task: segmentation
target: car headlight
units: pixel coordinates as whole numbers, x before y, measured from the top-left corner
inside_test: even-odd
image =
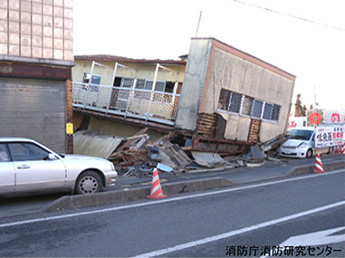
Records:
[[[298,148],[302,148],[308,145],[304,142],[302,143],[297,146]]]
[[[110,166],[112,171],[115,171],[115,168],[113,163],[111,163]]]

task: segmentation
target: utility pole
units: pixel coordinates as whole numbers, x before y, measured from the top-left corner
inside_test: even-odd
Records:
[[[200,13],[198,23],[196,32],[196,36],[194,37],[198,37],[199,30],[202,16],[202,11],[200,11]]]

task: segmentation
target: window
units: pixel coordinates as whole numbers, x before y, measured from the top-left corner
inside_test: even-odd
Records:
[[[92,84],[100,85],[101,80],[101,76],[99,75],[92,75],[91,81],[91,85]]]
[[[279,105],[275,105],[273,106],[272,119],[274,121],[278,121],[280,112],[280,107]]]
[[[241,106],[242,98],[243,95],[236,93],[223,89],[221,89],[220,95],[219,97],[218,108],[224,110],[229,111],[235,113],[239,113],[240,111]]]
[[[29,161],[42,160],[48,157],[49,156],[49,152],[34,144],[30,143],[11,143],[10,142],[9,147],[12,157],[14,161]]]
[[[167,81],[165,87],[165,92],[169,93],[173,93],[174,92],[175,84],[174,82]]]
[[[7,162],[11,160],[10,157],[9,153],[8,152],[8,148],[7,150],[6,144],[0,144],[0,162]]]
[[[273,119],[272,118],[273,105],[271,104],[265,103],[263,117],[263,119],[269,120]]]
[[[252,116],[257,118],[261,118],[262,108],[263,106],[263,102],[255,100],[254,102],[254,106]]]
[[[227,90],[223,89],[222,88],[220,94],[219,99],[218,108],[222,110],[226,110],[227,111],[228,109],[230,97],[231,92]]]
[[[123,78],[122,83],[122,87],[127,88],[131,88],[133,86],[134,80],[134,79],[127,78]]]
[[[273,121],[278,121],[281,106],[260,101],[248,96],[223,89],[221,89],[218,104],[218,109],[227,111],[260,119],[263,119]]]
[[[242,109],[242,114],[250,116],[252,114],[252,110],[254,99],[250,97],[246,96],[245,96]]]
[[[310,130],[298,129],[294,129],[288,133],[288,139],[305,140],[309,140],[313,134],[314,131]]]
[[[135,87],[136,89],[145,90],[151,90],[152,88],[152,82],[150,85],[147,80],[143,79],[137,79],[137,82]],[[146,100],[150,100],[151,92],[140,91],[136,91],[134,95],[135,98],[138,99]]]
[[[137,79],[137,82],[135,88],[138,89],[144,89],[145,87],[145,80],[141,79]]]
[[[113,85],[115,87],[120,87],[121,85],[122,78],[120,77],[115,77]]]
[[[123,78],[121,84],[121,88],[131,88],[133,86],[134,80],[135,79]],[[127,100],[129,98],[130,90],[128,89],[118,89],[119,93],[118,97],[120,98],[118,99]]]
[[[155,90],[155,91],[164,92],[165,90],[165,82],[163,81],[156,81]],[[150,90],[152,90],[153,86],[153,81],[149,80],[146,80],[145,87],[145,89]]]
[[[230,112],[239,113],[241,105],[242,95],[237,93],[231,92],[230,104],[229,109]]]
[[[165,82],[158,82],[157,80],[156,84],[155,91],[165,92]]]
[[[147,92],[140,91],[135,92],[135,98],[137,99],[150,100],[151,96],[151,92],[153,88],[153,81],[151,80],[138,79],[136,85],[135,89],[147,90]],[[173,92],[174,86],[174,84],[172,83],[167,87],[168,84],[164,81],[156,81],[155,90],[155,92],[169,92]],[[165,98],[160,98],[160,100],[158,100],[158,94],[156,97],[156,93],[154,97],[154,101],[162,101]],[[171,84],[172,84],[172,88],[171,85]]]
[[[280,107],[279,105],[275,105],[267,103],[265,103],[263,118],[264,119],[274,121],[278,121],[280,109]]]
[[[102,77],[99,75],[91,75],[87,73],[84,73],[83,82],[85,84],[94,84],[89,86],[89,90],[94,92],[98,92],[98,87],[92,85],[100,85],[101,79]],[[87,86],[85,85],[83,85],[83,89],[87,90]],[[90,81],[91,78],[91,83]]]

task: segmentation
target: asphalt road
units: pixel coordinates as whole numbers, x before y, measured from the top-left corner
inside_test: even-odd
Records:
[[[279,245],[291,237],[345,226],[344,171],[330,173],[282,180],[278,182],[272,182],[187,195],[181,195],[158,201],[145,201],[125,203],[94,209],[80,210],[69,213],[50,213],[43,217],[32,215],[7,218],[0,222],[0,256],[108,256],[133,256],[137,255],[182,256],[225,256],[227,247],[236,246],[254,246]],[[339,249],[345,241],[344,232],[335,232],[341,236],[337,244],[330,243],[330,247]],[[307,242],[300,240],[296,245],[307,245]],[[344,256],[344,247],[339,252],[339,257]]]
[[[262,167],[252,169],[245,167],[230,169],[226,171],[216,172],[182,174],[178,176],[160,174],[161,181],[176,182],[180,180],[197,179],[204,179],[216,177],[223,177],[231,181],[236,184],[241,184],[249,182],[271,180],[280,176],[286,176],[287,172],[296,166],[307,165],[312,165],[316,162],[314,158],[308,159],[284,159],[280,162],[268,162]],[[0,199],[0,219],[6,217],[22,213],[37,213],[44,207],[64,195],[65,194],[52,194],[46,195]],[[141,183],[145,181],[149,184],[152,182],[150,177],[139,178],[131,177],[119,177],[118,181],[115,186],[105,189],[105,191],[111,191],[121,189],[127,185],[132,184],[136,182]],[[343,160],[344,159],[343,155],[331,155],[329,156],[323,156],[322,159],[324,163]]]

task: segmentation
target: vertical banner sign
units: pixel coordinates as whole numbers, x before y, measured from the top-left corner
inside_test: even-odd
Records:
[[[315,146],[316,148],[329,147],[334,146],[333,137],[333,127],[317,127],[315,133]]]
[[[330,147],[340,145],[342,144],[344,135],[344,126],[340,125],[339,126],[335,126],[319,127],[316,128],[315,137],[315,144],[316,148],[325,147]]]
[[[344,130],[343,126],[332,126],[333,128],[333,137],[334,145],[341,145],[343,141],[344,134]]]

